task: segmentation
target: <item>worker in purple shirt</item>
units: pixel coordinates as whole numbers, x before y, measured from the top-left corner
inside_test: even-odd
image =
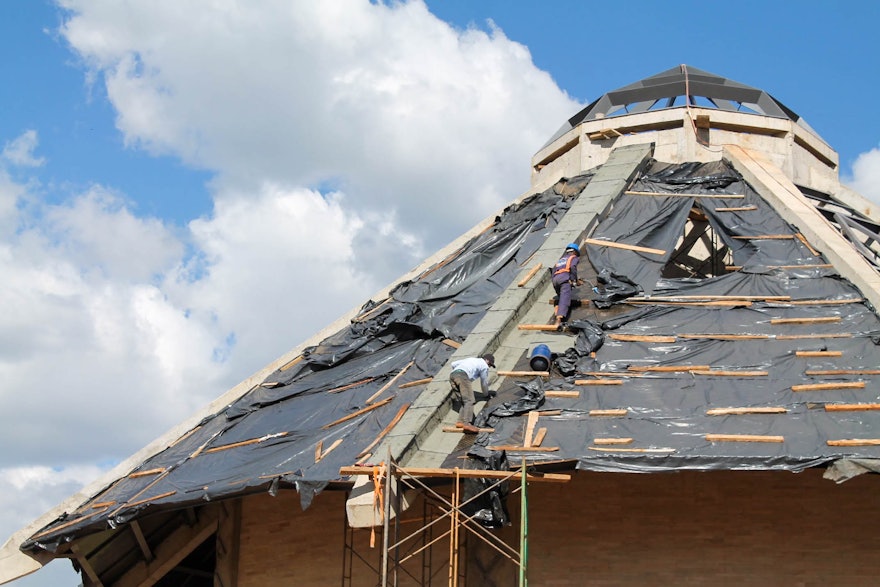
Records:
[[[566,247],[562,256],[556,263],[553,269],[552,283],[557,295],[556,324],[558,329],[567,318],[571,303],[572,286],[578,284],[577,268],[580,252],[579,246],[575,243],[570,243]]]
[[[471,357],[452,362],[452,371],[450,375],[450,381],[452,388],[462,403],[456,427],[469,434],[475,434],[480,430],[473,423],[475,397],[472,382],[479,378],[482,390],[486,395],[490,394],[488,381],[489,369],[495,367],[494,355],[486,354],[481,357]]]

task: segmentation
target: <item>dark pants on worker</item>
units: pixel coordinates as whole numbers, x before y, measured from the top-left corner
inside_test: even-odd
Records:
[[[474,414],[473,411],[475,401],[475,397],[471,381],[466,372],[459,370],[455,370],[450,375],[450,383],[462,404],[459,414],[458,421],[467,424],[472,424]]]
[[[569,279],[569,274],[568,272],[553,276],[552,282],[558,298],[556,315],[565,319],[567,318],[571,302],[571,294],[572,288]]]

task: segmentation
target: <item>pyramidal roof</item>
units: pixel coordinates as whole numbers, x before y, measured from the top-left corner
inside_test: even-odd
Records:
[[[582,122],[607,117],[673,108],[680,108],[687,105],[704,107],[734,112],[744,112],[788,119],[813,132],[807,123],[792,110],[765,91],[683,64],[604,94],[569,119],[551,138],[548,144]]]
[[[359,488],[355,469],[391,458],[405,466],[449,470],[473,461],[526,460],[532,467],[607,472],[690,470],[801,470],[822,466],[838,482],[866,470],[880,470],[880,403],[876,383],[880,361],[880,279],[874,247],[878,230],[870,204],[835,181],[832,155],[806,140],[787,140],[783,126],[756,136],[754,120],[730,119],[734,101],[759,111],[735,116],[784,117],[787,124],[801,125],[798,116],[765,93],[701,71],[679,67],[603,96],[569,121],[569,128],[553,139],[533,184],[550,186],[527,192],[310,340],[287,353],[90,486],[12,537],[0,553],[0,582],[11,580],[54,558],[74,556],[108,584],[142,563],[143,553],[124,528],[140,522],[139,532],[163,537],[192,521],[186,512],[210,502],[262,492],[297,491],[305,508],[325,490]],[[478,395],[478,436],[463,435],[454,427],[458,407],[448,385],[453,360],[488,353],[497,357],[490,396]],[[581,245],[580,278],[565,328],[554,327],[554,293],[550,270],[568,243]],[[648,124],[631,122],[653,103],[681,93],[706,96],[726,112],[719,123],[699,105],[683,116],[702,116],[701,126],[682,124],[680,112],[664,111]],[[619,125],[593,129],[599,114],[617,118]],[[370,524],[357,519],[355,490],[348,522]],[[738,128],[750,128],[749,139],[737,145]],[[822,177],[812,185],[799,177]],[[779,144],[793,149],[782,158]]]

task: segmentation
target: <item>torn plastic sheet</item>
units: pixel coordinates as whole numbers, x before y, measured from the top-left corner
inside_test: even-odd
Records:
[[[366,303],[360,319],[306,351],[304,361],[279,369],[231,405],[204,419],[200,425],[140,465],[134,473],[116,481],[72,513],[50,524],[21,547],[25,550],[50,549],[77,536],[125,524],[144,515],[262,491],[276,492],[281,488],[298,489],[303,508],[330,482],[338,479],[340,468],[364,459],[396,416],[402,416],[425,387],[400,385],[434,376],[456,349],[442,342],[446,338],[462,341],[521,270],[521,265],[539,248],[592,175],[570,179],[507,208],[491,228],[470,240],[459,251],[415,280],[399,284],[383,304]],[[94,502],[112,504],[93,509]]]
[[[651,197],[623,195],[614,201],[610,210],[591,236],[594,241],[604,241],[659,250],[662,254],[630,250],[588,243],[586,247],[589,259],[598,275],[616,276],[619,281],[637,284],[647,293],[651,292],[663,269],[673,252],[693,204],[693,198],[681,197]]]
[[[823,475],[824,478],[840,483],[865,473],[880,473],[880,459],[867,459],[847,458],[835,461],[827,468]]]
[[[655,293],[664,268],[674,253],[696,199],[689,194],[712,196],[699,199],[699,205],[716,235],[731,252],[734,266],[761,267],[822,264],[826,261],[798,237],[797,230],[786,222],[724,161],[710,163],[674,165],[655,163],[631,186],[630,192],[656,193],[656,196],[623,195],[618,198],[595,228],[590,238],[665,251],[661,254],[592,245],[587,246],[588,256],[602,285],[604,276],[609,285],[601,286],[593,299],[597,307],[602,308],[643,291],[647,296]]]
[[[463,479],[462,486],[462,511],[470,518],[488,528],[500,528],[511,524],[507,506],[507,499],[510,493],[508,480],[500,482],[493,478],[468,478]],[[467,453],[470,458],[464,462],[464,468],[472,470],[509,471],[510,467],[506,455],[503,451],[491,451],[481,446],[475,446]]]

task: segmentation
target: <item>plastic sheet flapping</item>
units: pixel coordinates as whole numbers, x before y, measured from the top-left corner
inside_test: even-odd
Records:
[[[340,467],[357,462],[393,419],[414,401],[424,387],[399,388],[403,384],[435,375],[454,351],[443,339],[463,340],[547,237],[592,176],[587,174],[566,180],[505,210],[490,229],[475,237],[444,261],[414,280],[396,285],[387,300],[367,303],[352,324],[303,352],[304,360],[295,365],[279,369],[231,405],[209,417],[167,449],[146,460],[137,470],[149,474],[128,476],[118,480],[72,514],[65,514],[23,545],[23,549],[55,550],[61,542],[83,534],[121,525],[149,513],[257,492],[296,488],[303,508],[330,482],[337,479]],[[382,405],[355,418],[345,418],[376,403]],[[94,511],[88,504],[95,502],[114,503]],[[491,519],[500,520],[493,506]]]
[[[509,482],[486,478],[465,478],[462,484],[462,511],[470,518],[488,528],[500,528],[511,524],[507,504],[507,498],[510,492]],[[509,471],[509,465],[505,451],[491,451],[481,446],[474,446],[468,453],[469,459],[465,461],[465,469],[476,470]]]

